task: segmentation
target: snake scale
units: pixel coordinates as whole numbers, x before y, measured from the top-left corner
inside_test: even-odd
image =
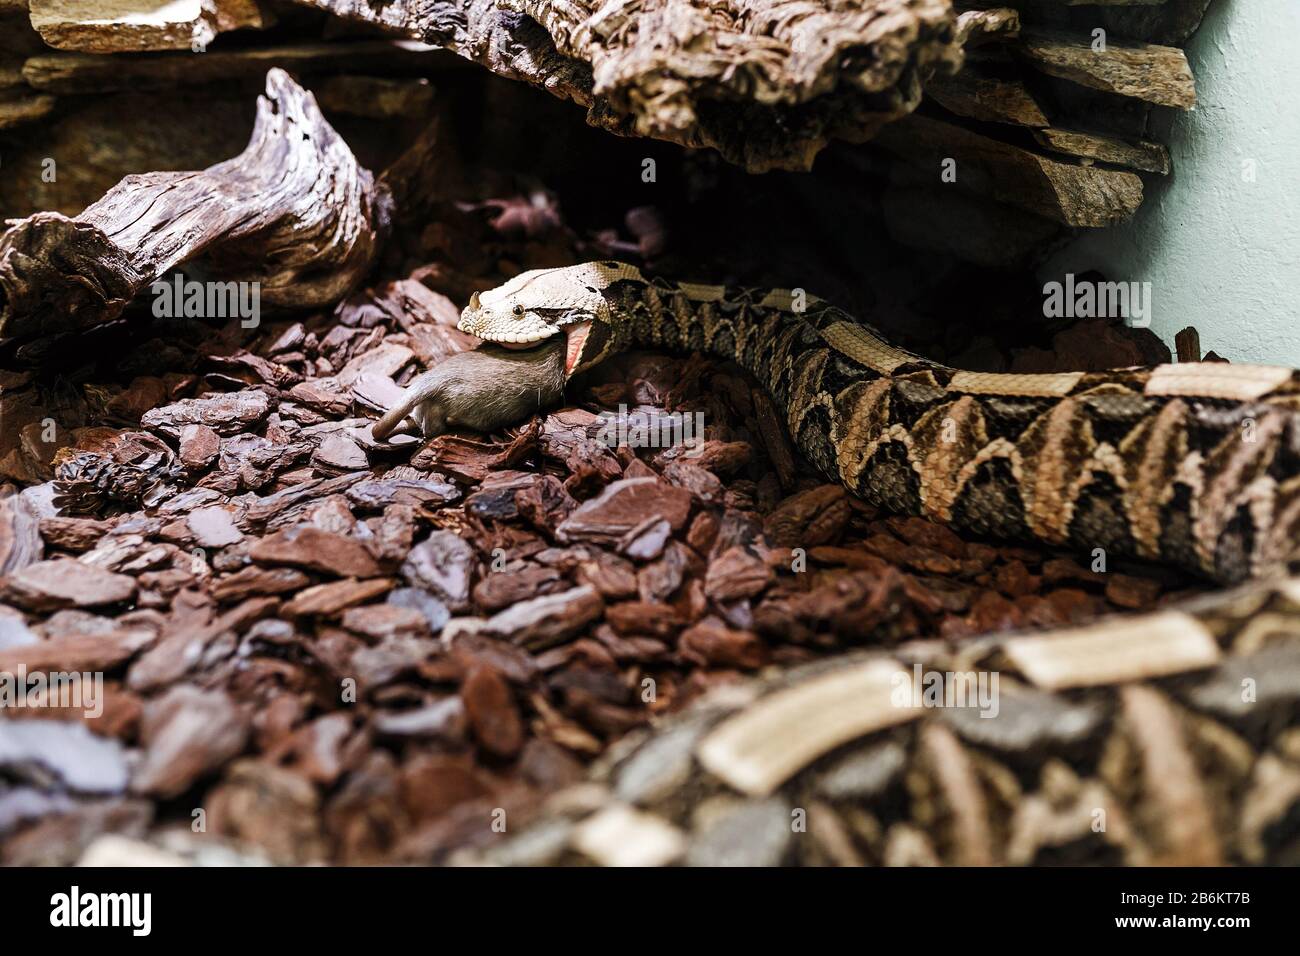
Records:
[[[707,863],[1196,863],[1300,861],[1300,579],[1288,575],[1300,524],[1300,374],[1283,367],[1181,364],[1090,373],[988,374],[951,369],[893,347],[871,328],[803,290],[738,289],[652,279],[626,263],[595,262],[527,273],[470,300],[459,327],[510,350],[562,343],[565,379],[630,346],[702,352],[735,361],[757,377],[780,405],[798,450],[821,472],[873,505],[991,537],[1153,560],[1193,572],[1231,588],[1167,610],[1040,634],[995,636],[954,645],[935,642],[834,658],[714,697],[603,757],[591,784],[558,798],[533,827],[482,855],[494,862]],[[921,706],[918,691],[929,675],[1001,677],[996,716],[960,706]],[[375,429],[382,436],[413,410],[439,398],[431,388],[413,388]],[[480,394],[507,386],[498,379],[479,383]]]

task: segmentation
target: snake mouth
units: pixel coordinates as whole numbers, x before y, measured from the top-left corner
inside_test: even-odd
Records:
[[[472,323],[461,322],[462,331],[477,335],[485,341],[489,341],[506,349],[515,350],[527,350],[539,347],[561,332],[561,328],[553,325],[543,325],[524,331],[509,330],[505,332],[496,329],[476,330]]]
[[[584,349],[592,329],[592,321],[580,321],[560,326],[553,326],[548,335],[528,341],[508,341],[493,337],[486,340],[506,349],[520,351],[536,348],[549,341],[555,334],[563,332],[566,339],[565,376],[571,376],[582,360]]]
[[[563,328],[566,338],[565,377],[571,376],[582,359],[584,349],[592,328],[592,321],[571,323]]]

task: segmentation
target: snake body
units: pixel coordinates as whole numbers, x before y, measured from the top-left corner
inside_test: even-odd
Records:
[[[736,289],[647,278],[630,264],[602,262],[527,273],[470,301],[460,328],[515,349],[566,336],[566,373],[574,375],[622,349],[636,346],[707,353],[734,360],[756,376],[781,406],[796,446],[816,468],[874,505],[984,535],[1155,560],[1228,584],[1249,583],[1181,608],[1035,636],[988,639],[966,647],[843,659],[769,680],[734,700],[700,708],[606,760],[607,800],[543,822],[570,834],[552,857],[603,860],[602,832],[663,844],[664,860],[708,861],[756,827],[782,842],[782,862],[1042,862],[1057,854],[1138,862],[1263,861],[1300,853],[1300,579],[1286,576],[1300,527],[1300,374],[1283,367],[1183,364],[1090,373],[992,374],[955,370],[895,348],[873,329],[802,290]],[[912,668],[1004,674],[1001,715],[984,720],[958,708],[931,712],[897,701],[898,675]],[[819,807],[820,839],[785,845],[791,812]],[[512,842],[500,854],[524,852]]]
[[[756,376],[784,409],[789,430],[802,454],[821,472],[866,500],[899,514],[918,515],[974,533],[1160,560],[1230,584],[1259,574],[1290,556],[1300,525],[1300,374],[1289,368],[1195,363],[1089,373],[993,374],[954,370],[889,345],[877,332],[828,303],[796,290],[733,289],[645,278],[634,266],[608,262],[527,273],[474,301],[462,319],[460,328],[493,341],[528,346],[575,327],[583,337],[569,372],[580,371],[631,345],[703,352],[734,360]]]

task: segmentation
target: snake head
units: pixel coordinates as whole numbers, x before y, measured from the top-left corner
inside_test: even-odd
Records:
[[[624,336],[616,325],[607,292],[613,283],[623,279],[642,279],[638,269],[618,262],[593,262],[580,265],[524,272],[495,289],[472,295],[457,328],[485,340],[516,349],[531,348],[559,334],[567,337],[565,368],[566,378],[587,369],[616,351]]]

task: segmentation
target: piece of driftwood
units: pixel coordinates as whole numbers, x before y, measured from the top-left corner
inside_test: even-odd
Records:
[[[203,50],[220,32],[249,27],[261,28],[269,25],[273,19],[256,0],[30,0],[31,23],[50,47],[96,53],[109,53],[175,49]]]
[[[312,96],[278,68],[269,71],[251,139],[243,154],[200,172],[153,173],[127,177],[74,220],[57,213],[40,213],[14,224],[0,239],[0,338],[26,338],[86,328],[116,319],[133,296],[176,265],[192,262],[212,279],[258,283],[262,305],[311,309],[336,302],[369,272],[376,259],[390,216],[388,195],[323,118]]]
[[[923,79],[934,71],[953,72],[962,60],[949,0],[853,0],[833,6],[816,0],[773,2],[670,0],[652,7],[596,0],[559,4],[529,0],[460,0],[432,3],[409,0],[299,0],[304,3],[450,49],[505,76],[526,81],[587,107],[590,123],[619,133],[646,136],[694,147],[711,147],[752,171],[808,168],[819,150],[833,137],[863,142],[884,124],[908,113],[920,102]]]

